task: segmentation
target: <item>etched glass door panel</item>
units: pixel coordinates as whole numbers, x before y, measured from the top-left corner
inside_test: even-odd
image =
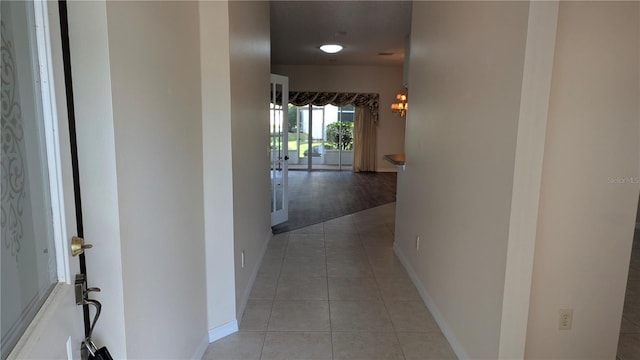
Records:
[[[57,281],[57,270],[54,243],[52,210],[40,80],[38,55],[36,43],[33,3],[24,1],[2,1],[0,7],[1,19],[1,96],[2,110],[0,136],[1,140],[1,230],[2,237],[1,252],[1,357],[5,359],[35,315]]]

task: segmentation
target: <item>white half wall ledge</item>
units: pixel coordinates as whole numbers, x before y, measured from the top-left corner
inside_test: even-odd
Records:
[[[207,349],[208,345],[210,341],[209,338],[210,334],[205,334],[202,340],[198,346],[197,346],[193,356],[192,355],[192,360],[201,360],[203,357]]]
[[[470,358],[445,321],[442,315],[429,295],[425,287],[421,283],[416,273],[411,267],[409,262],[395,241],[393,247],[395,253],[408,274],[414,285],[418,291],[423,301],[433,316],[441,331],[449,343],[456,355],[458,359],[468,359]]]
[[[228,322],[217,327],[209,329],[208,336],[208,343],[211,343],[222,338],[237,332],[238,330],[238,323],[237,319],[232,321]],[[201,355],[200,359],[203,357]],[[206,350],[206,345],[205,348]]]

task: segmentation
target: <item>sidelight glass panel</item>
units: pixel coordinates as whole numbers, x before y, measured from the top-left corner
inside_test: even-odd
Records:
[[[37,52],[33,3],[25,1],[2,1],[0,5],[1,21],[1,94],[2,112],[0,133],[1,141],[1,301],[1,358],[5,359],[32,320],[57,281],[51,197],[45,140],[44,121],[39,74],[39,64]]]

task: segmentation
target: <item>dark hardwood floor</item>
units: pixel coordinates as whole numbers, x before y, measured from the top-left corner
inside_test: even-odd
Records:
[[[356,173],[349,171],[314,171],[313,172],[289,170],[289,221],[272,227],[274,234],[285,232],[322,222],[335,218],[392,202],[396,201],[396,173]]]

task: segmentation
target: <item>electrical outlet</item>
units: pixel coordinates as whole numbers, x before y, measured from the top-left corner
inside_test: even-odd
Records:
[[[572,320],[573,310],[571,309],[560,309],[559,312],[559,329],[562,330],[570,330],[572,327]]]
[[[415,244],[416,250],[419,250],[420,242],[420,237],[418,236],[416,236]]]
[[[241,256],[241,268],[244,268],[245,266],[245,251],[242,251]]]

